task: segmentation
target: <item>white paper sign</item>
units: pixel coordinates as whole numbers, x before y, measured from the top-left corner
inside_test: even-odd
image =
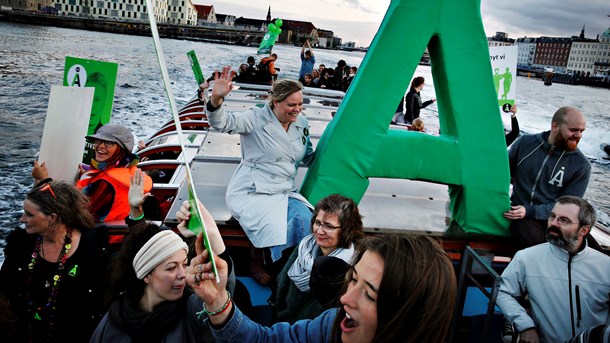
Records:
[[[78,165],[82,159],[93,99],[94,91],[93,87],[78,88],[80,87],[52,86],[49,101],[39,156],[39,164],[46,162],[49,176],[55,180],[62,180],[73,183],[78,170]]]

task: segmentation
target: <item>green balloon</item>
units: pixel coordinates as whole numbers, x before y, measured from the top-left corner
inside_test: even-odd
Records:
[[[275,25],[275,26],[279,28],[281,25],[282,27],[283,22],[282,20],[278,18],[277,20],[276,18]]]
[[[276,30],[276,26],[272,23],[268,24],[268,29],[270,32],[274,32]]]

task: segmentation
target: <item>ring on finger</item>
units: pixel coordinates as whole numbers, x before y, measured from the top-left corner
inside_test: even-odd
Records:
[[[198,273],[194,275],[194,281],[196,285],[199,285],[201,281],[201,274]]]
[[[203,272],[203,265],[201,264],[200,263],[197,267],[199,272],[201,272],[199,273]]]

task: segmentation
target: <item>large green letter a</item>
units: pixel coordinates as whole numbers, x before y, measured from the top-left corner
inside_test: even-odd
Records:
[[[467,232],[506,236],[508,223],[502,215],[509,207],[509,170],[502,123],[493,82],[487,42],[482,25],[479,0],[431,0],[424,2],[413,0],[393,0],[385,17],[339,110],[327,128],[317,147],[317,155],[305,178],[301,191],[313,204],[331,193],[341,193],[359,202],[369,185],[368,177],[403,178],[446,184],[450,186],[451,206],[454,221]],[[437,94],[441,135],[435,136],[412,132],[389,130],[388,126],[397,104],[406,89],[426,46],[430,52],[435,89]]]

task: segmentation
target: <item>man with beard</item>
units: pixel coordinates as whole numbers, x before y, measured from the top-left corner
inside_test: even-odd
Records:
[[[588,160],[577,147],[585,129],[586,123],[584,116],[579,110],[573,107],[566,106],[558,109],[552,119],[551,130],[536,134],[521,136],[511,147],[509,153],[509,162],[513,192],[511,198],[511,209],[504,213],[504,217],[511,221],[510,231],[517,249],[522,249],[545,242],[545,236],[546,220],[556,199],[563,195],[584,196],[589,180],[591,168]],[[598,244],[591,238],[587,238],[590,245],[600,248]]]
[[[546,233],[547,243],[528,248],[517,252],[501,276],[497,303],[505,317],[519,331],[519,342],[563,342],[592,327],[608,323],[609,318],[610,276],[610,257],[589,247],[585,239],[596,221],[595,210],[587,201],[575,196],[561,196],[548,216]],[[527,294],[532,309],[528,312],[517,300]]]

